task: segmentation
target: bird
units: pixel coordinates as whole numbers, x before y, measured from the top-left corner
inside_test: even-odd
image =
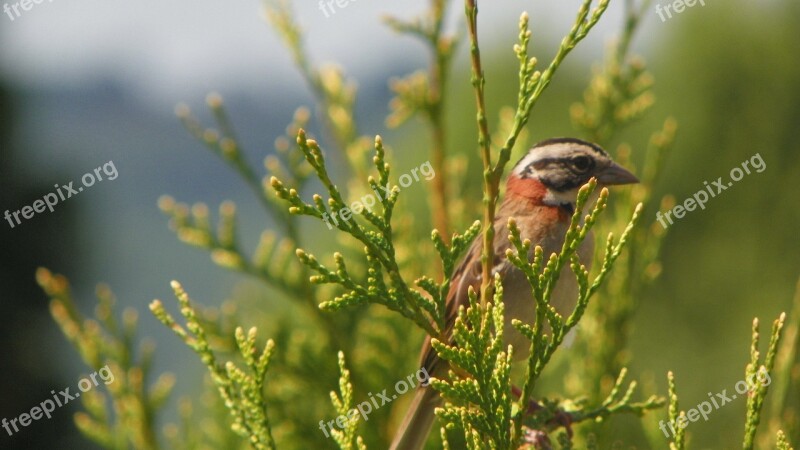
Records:
[[[505,312],[503,336],[505,344],[514,346],[514,361],[527,359],[531,342],[510,325],[513,318],[532,325],[536,314],[536,305],[528,282],[524,274],[506,259],[506,249],[514,249],[508,238],[507,222],[510,217],[515,219],[523,241],[527,238],[531,243],[530,261],[535,246],[541,246],[546,259],[550,254],[560,252],[575,208],[579,189],[593,177],[597,180],[598,187],[639,183],[637,177],[616,162],[598,145],[577,138],[563,137],[547,139],[534,145],[514,166],[507,177],[504,198],[497,211],[493,224],[495,233],[492,275],[500,274]],[[426,383],[421,383],[391,445],[390,450],[418,450],[423,448],[435,418],[434,409],[441,404],[441,397]],[[480,296],[482,266],[481,259],[483,240],[476,238],[450,278],[451,283],[446,302],[444,335],[450,340],[459,308],[469,304],[468,295],[470,287]],[[575,277],[560,277],[552,292],[550,303],[562,315],[570,313],[577,302],[578,288]],[[447,376],[449,367],[446,361],[440,359],[431,345],[431,337],[427,336],[421,349],[420,366],[431,376],[442,378]],[[576,253],[589,271],[593,250],[593,238],[588,234]],[[587,205],[593,204],[601,189],[597,189]]]

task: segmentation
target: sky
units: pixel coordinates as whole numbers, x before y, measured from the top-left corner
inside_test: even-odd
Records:
[[[172,0],[168,2],[153,0],[128,1],[86,0],[71,2],[60,0],[44,0],[12,21],[8,14],[0,15],[0,73],[21,86],[91,82],[103,76],[118,79],[161,107],[216,89],[272,89],[298,77],[289,56],[263,18],[263,3],[255,1]],[[414,17],[426,8],[427,2],[422,0],[386,1],[351,0],[341,9],[334,3],[326,16],[316,0],[293,1],[297,17],[307,33],[307,47],[315,62],[336,61],[357,78],[400,59],[421,67],[427,62],[424,47],[408,38],[400,38],[381,23],[380,18],[388,14],[404,18]],[[484,3],[480,11],[483,42],[513,45],[518,17],[522,10],[530,11],[535,33],[545,30],[563,34],[569,29],[579,1],[538,1],[498,0]],[[596,31],[608,39],[618,28],[621,3],[612,2],[611,11]],[[463,25],[461,2],[454,2],[448,20],[451,30]],[[601,43],[591,42],[582,50],[588,51]],[[13,5],[17,0],[0,0],[4,4]],[[509,27],[497,27],[495,23],[505,23]]]

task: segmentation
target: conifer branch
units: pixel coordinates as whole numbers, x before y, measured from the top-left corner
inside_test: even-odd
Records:
[[[186,322],[185,327],[179,324],[166,310],[160,300],[154,300],[150,305],[150,309],[157,319],[170,329],[188,346],[196,352],[209,371],[211,378],[230,413],[233,419],[231,429],[244,438],[257,450],[276,448],[268,418],[266,401],[264,397],[264,382],[275,343],[269,339],[261,352],[256,347],[257,328],[251,328],[246,335],[241,327],[236,329],[235,337],[240,356],[244,359],[246,369],[241,368],[231,361],[220,363],[211,348],[206,332],[188,295],[177,281],[173,281],[172,286],[180,307],[180,311]]]

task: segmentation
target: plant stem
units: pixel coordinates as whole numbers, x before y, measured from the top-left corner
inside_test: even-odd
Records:
[[[482,269],[481,292],[480,300],[482,308],[485,308],[487,301],[493,296],[493,286],[491,278],[491,268],[494,251],[494,226],[495,212],[499,191],[499,179],[492,167],[489,129],[486,116],[485,95],[485,79],[482,67],[478,41],[477,18],[478,11],[477,0],[465,0],[465,7],[470,43],[470,50],[472,66],[472,73],[471,82],[473,86],[477,105],[478,140],[484,169],[483,174],[484,209],[483,226],[483,249],[481,257]]]
[[[448,211],[447,178],[445,173],[446,141],[446,132],[444,114],[446,88],[452,54],[452,49],[449,42],[442,38],[443,17],[446,9],[446,0],[432,0],[433,26],[428,40],[433,53],[433,57],[430,69],[430,80],[428,98],[428,116],[432,130],[432,139],[431,158],[434,170],[439,176],[433,178],[431,189],[431,205],[434,227],[438,229],[445,243],[450,243],[450,228]]]

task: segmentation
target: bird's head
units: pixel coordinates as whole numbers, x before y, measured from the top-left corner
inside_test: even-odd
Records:
[[[517,163],[509,176],[507,192],[515,195],[519,195],[550,206],[574,207],[580,187],[588,182],[592,177],[596,178],[600,187],[612,185],[630,184],[639,182],[636,176],[612,160],[604,150],[595,144],[574,138],[556,138],[540,142],[533,147]]]

